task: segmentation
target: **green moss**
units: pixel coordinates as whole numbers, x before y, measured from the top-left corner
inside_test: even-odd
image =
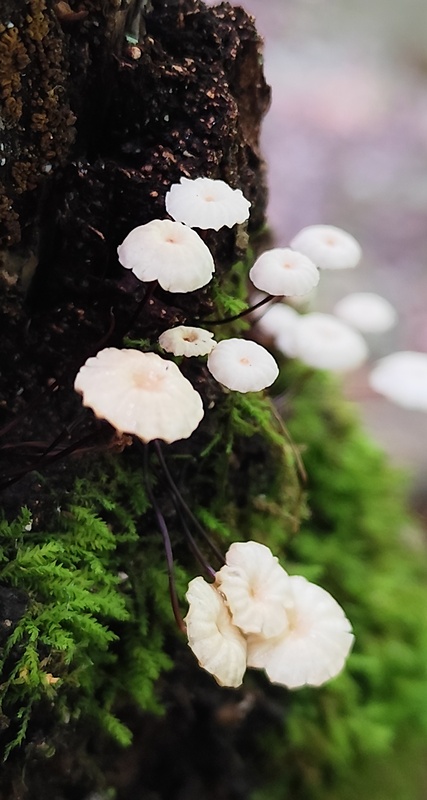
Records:
[[[31,514],[26,510],[12,525],[3,520],[0,530],[1,581],[3,586],[18,587],[27,597],[27,608],[7,641],[2,654],[3,679],[0,694],[3,716],[11,721],[6,754],[24,739],[33,706],[46,699],[54,702],[59,720],[78,719],[82,713],[90,720],[97,721],[122,744],[129,744],[130,732],[114,715],[113,709],[121,693],[128,695],[143,709],[158,712],[161,708],[157,701],[153,686],[161,670],[169,668],[171,662],[163,650],[163,641],[172,619],[168,596],[165,566],[157,536],[141,523],[147,507],[141,474],[122,465],[119,460],[108,460],[91,468],[90,476],[78,481],[71,502],[66,508],[57,509],[49,531],[31,530]],[[149,612],[155,603],[156,616]]]
[[[280,730],[264,732],[259,743],[259,786],[253,800],[360,800],[412,800],[419,784],[418,760],[427,729],[427,684],[426,559],[404,510],[403,478],[387,466],[386,459],[365,435],[331,376],[290,363],[284,365],[276,388],[276,404],[260,394],[216,393],[206,418],[192,440],[167,449],[167,464],[192,510],[223,553],[232,540],[256,539],[270,546],[291,573],[302,574],[327,588],[341,603],[353,624],[357,642],[344,674],[326,686],[292,693],[269,685],[256,671],[248,673],[247,685],[270,698],[281,718]],[[30,529],[31,515],[27,509],[14,523],[3,521],[0,531],[0,583],[23,594],[27,607],[4,645],[0,694],[8,751],[23,742],[34,718],[45,708],[57,725],[88,724],[93,731],[105,731],[123,746],[132,738],[120,714],[129,701],[147,712],[162,713],[156,691],[159,675],[170,668],[181,645],[173,622],[163,547],[146,494],[138,449],[129,447],[122,453],[81,464],[81,476],[63,507],[55,511],[46,530]],[[156,496],[168,520],[175,553],[177,590],[182,606],[187,581],[201,569],[194,563],[154,455],[148,467]],[[247,266],[236,264],[227,287],[217,294],[219,314],[236,313],[241,303],[225,299],[231,290],[243,295]],[[229,335],[247,324],[240,321],[227,327]]]
[[[296,391],[287,408],[289,429],[297,446],[302,447],[308,476],[307,489],[311,518],[302,525],[300,532],[285,544],[286,565],[291,572],[303,574],[327,588],[343,605],[354,626],[356,643],[344,674],[318,691],[309,689],[293,694],[281,736],[269,740],[265,752],[270,778],[266,787],[255,795],[256,800],[288,797],[321,800],[354,800],[361,797],[403,800],[417,796],[420,777],[418,766],[427,730],[427,671],[426,570],[425,550],[406,537],[410,523],[403,510],[402,477],[387,466],[385,458],[361,430],[349,406],[343,402],[336,384],[326,373],[312,373],[294,363],[282,372],[282,382]],[[407,779],[393,779],[402,770]]]

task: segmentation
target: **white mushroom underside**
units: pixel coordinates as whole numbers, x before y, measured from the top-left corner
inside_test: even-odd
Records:
[[[216,589],[198,576],[190,582],[186,596],[189,604],[189,611],[185,620],[187,628],[188,642],[190,647],[199,661],[200,666],[210,673],[221,686],[236,687],[241,685],[246,668],[246,642],[240,631],[232,624],[229,612],[222,598]]]
[[[290,630],[281,637],[271,640],[256,635],[248,637],[248,666],[264,669],[272,682],[292,688],[298,688],[305,685],[319,686],[328,680],[337,676],[342,669],[354,641],[351,626],[342,609],[330,594],[320,587],[299,576],[292,576],[290,579],[293,591],[294,607],[290,615]]]
[[[168,443],[189,437],[198,425],[204,414],[201,398],[175,364],[153,353],[144,353],[134,350],[121,350],[114,348],[106,348],[85,363],[77,375],[74,388],[83,395],[83,405],[93,409],[96,416],[106,420],[120,432],[134,434],[145,442],[158,438]]]
[[[288,628],[288,620],[286,612],[293,604],[293,597],[289,577],[268,548],[260,543],[251,541],[232,544],[226,556],[226,564],[217,572],[216,581],[219,589],[224,595],[232,616],[233,623],[239,627],[245,634],[257,633],[270,637],[283,633]]]
[[[210,251],[195,231],[179,222],[173,222],[169,220],[154,220],[132,230],[118,248],[119,262],[126,268],[131,269],[140,281],[150,281],[157,280],[162,288],[168,291],[185,293],[202,287],[210,281],[214,270],[214,263]]]

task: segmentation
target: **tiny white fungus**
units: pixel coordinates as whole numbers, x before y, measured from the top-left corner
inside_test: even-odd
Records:
[[[334,314],[359,330],[366,333],[379,333],[387,331],[395,325],[397,321],[397,313],[391,304],[384,297],[372,292],[359,292],[349,294],[338,301],[334,308]]]
[[[320,275],[316,266],[310,258],[289,248],[275,248],[261,254],[249,272],[249,278],[257,288],[272,295],[279,296],[297,296],[307,294],[318,284]]]
[[[396,404],[408,409],[427,411],[427,354],[413,351],[401,351],[389,355],[379,360],[374,366],[369,377],[369,385],[377,392]]]
[[[271,385],[278,378],[279,370],[276,362],[269,352],[260,345],[250,340],[231,338],[218,343],[208,357],[207,366],[214,378],[225,387],[242,393],[259,391]]]
[[[323,225],[314,225],[303,228],[292,240],[290,246],[309,257],[320,269],[339,269],[354,268],[359,262],[362,254],[360,246],[356,239],[349,233],[335,226]]]
[[[178,326],[167,330],[161,334],[158,340],[162,349],[176,356],[183,356],[187,357],[208,355],[214,349],[216,342],[213,338],[214,334],[207,330],[195,327],[187,326]]]
[[[288,627],[288,618],[286,612],[293,606],[293,598],[289,577],[269,548],[254,541],[232,543],[226,555],[226,564],[216,574],[216,585],[224,595],[232,616],[233,623],[239,627],[244,634],[255,633],[268,637],[276,636],[284,633]]]
[[[294,327],[297,323],[300,315],[295,309],[284,303],[277,302],[267,307],[262,307],[254,312],[254,319],[255,333],[261,336],[274,341],[282,334],[288,334]]]
[[[172,185],[165,198],[166,210],[172,218],[193,228],[218,230],[225,226],[231,228],[237,223],[243,223],[249,216],[249,209],[251,204],[243,195],[240,189],[232,189],[228,184],[221,180],[215,180],[203,177],[192,179],[182,177],[178,183]]]
[[[288,612],[289,628],[282,636],[268,639],[259,635],[248,636],[248,666],[265,670],[271,681],[292,689],[299,688],[305,685],[318,686],[335,677],[341,672],[354,640],[350,623],[346,617],[343,610],[333,597],[325,590],[300,576],[293,576],[289,578],[291,584],[294,604],[293,609]]]
[[[174,363],[155,354],[129,349],[105,348],[94,357],[90,357],[81,368],[76,377],[74,387],[83,397],[83,405],[92,408],[96,416],[106,420],[121,433],[133,434],[145,442],[160,439],[168,443],[189,437],[197,427],[204,414],[201,398]]]
[[[168,220],[154,220],[144,225],[139,226],[131,231],[117,250],[120,263],[127,269],[131,269],[140,281],[150,281],[157,280],[162,288],[168,291],[184,293],[196,290],[206,285],[211,279],[215,268],[212,256],[208,248],[197,233],[181,223]]]
[[[367,345],[361,334],[334,316],[317,312],[313,312],[300,317],[293,334],[292,347],[294,356],[308,365],[316,368],[337,371],[345,371],[355,369],[366,360],[368,353]]]
[[[198,660],[201,667],[213,675],[220,686],[237,687],[241,685],[246,668],[247,645],[245,639],[240,631],[232,622],[230,613],[222,597],[213,585],[209,584],[201,576],[190,581],[186,597],[190,607],[185,620],[188,638],[188,643]]]

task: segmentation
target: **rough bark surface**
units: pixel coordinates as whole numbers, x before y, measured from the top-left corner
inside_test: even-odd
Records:
[[[2,374],[0,379],[1,483],[5,513],[11,519],[23,504],[31,507],[36,526],[69,489],[79,468],[78,462],[56,458],[68,447],[73,450],[73,429],[78,428],[78,439],[108,447],[112,430],[81,409],[71,384],[80,365],[102,346],[120,344],[124,335],[154,339],[169,326],[204,316],[213,308],[210,287],[182,297],[156,290],[139,318],[135,313],[146,289],[119,266],[115,249],[132,227],[165,215],[163,198],[170,185],[184,176],[220,178],[241,189],[252,204],[250,227],[257,229],[263,223],[266,195],[263,164],[259,152],[259,126],[270,101],[261,66],[261,43],[252,19],[241,9],[224,4],[209,9],[197,0],[138,2],[134,0],[90,0],[66,3],[46,0],[4,0],[0,5],[0,97],[2,104],[0,155],[0,263]],[[248,778],[243,775],[236,749],[227,750],[239,720],[248,713],[241,696],[219,692],[199,671],[189,654],[176,656],[184,659],[163,689],[170,713],[163,721],[129,711],[127,720],[135,735],[133,748],[122,754],[105,740],[92,741],[89,753],[81,731],[49,730],[51,708],[40,706],[29,728],[28,744],[11,756],[0,784],[0,797],[53,800],[90,797],[95,787],[116,786],[119,798],[181,798],[247,798]],[[247,252],[247,232],[232,230],[220,236],[209,231],[203,236],[214,254],[219,277]],[[24,611],[27,599],[21,592],[5,587],[0,590],[1,635],[6,637]],[[53,489],[48,497],[37,476],[41,471],[50,475]],[[252,695],[246,703],[251,714],[258,704]],[[275,716],[260,700],[259,713]],[[205,398],[217,390],[204,386]],[[47,742],[55,744],[54,756]]]
[[[2,400],[0,424],[7,424],[36,402],[37,413],[27,413],[23,424],[13,429],[13,441],[46,438],[46,433],[58,433],[74,418],[78,403],[69,388],[80,364],[103,345],[120,343],[124,334],[155,336],[171,325],[199,317],[211,309],[210,288],[182,296],[157,291],[139,323],[129,323],[145,291],[141,284],[119,266],[115,249],[132,227],[165,216],[164,197],[168,187],[182,176],[208,175],[242,188],[252,203],[251,226],[257,228],[263,220],[266,193],[258,140],[261,120],[270,99],[260,64],[260,41],[251,19],[241,9],[223,5],[208,10],[201,2],[154,2],[148,11],[136,3],[88,3],[65,11],[66,4],[33,0],[5,7],[1,20],[0,49],[8,55],[3,61],[1,80],[5,127],[2,133],[3,183],[0,196],[7,213],[1,215],[1,269],[3,358],[6,365],[0,387]],[[207,231],[205,238],[214,254],[219,276],[245,252],[246,239],[232,231],[220,236]],[[25,466],[18,453],[14,451],[18,469]]]

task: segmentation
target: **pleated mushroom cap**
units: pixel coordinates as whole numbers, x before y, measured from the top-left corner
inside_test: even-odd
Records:
[[[384,297],[372,292],[356,292],[347,295],[337,302],[334,308],[334,314],[352,326],[365,333],[381,333],[386,331],[393,327],[397,321],[397,315],[396,311],[390,303]]]
[[[269,637],[280,635],[288,628],[288,619],[286,611],[293,606],[293,598],[289,577],[269,548],[262,544],[254,541],[232,543],[226,555],[226,564],[216,574],[216,584],[225,597],[233,621],[245,634],[256,633]]]
[[[345,231],[334,226],[324,225],[314,225],[303,228],[292,240],[289,246],[306,255],[321,269],[346,269],[356,267],[360,260],[362,253],[360,245],[352,235]]]
[[[290,580],[293,596],[293,609],[288,612],[289,620],[289,628],[283,636],[270,639],[257,635],[248,636],[248,666],[265,670],[270,680],[274,683],[294,689],[307,685],[318,686],[337,676],[342,670],[354,640],[350,623],[338,603],[327,591],[299,576],[291,576]]]
[[[213,338],[214,334],[207,330],[195,327],[182,325],[167,330],[161,334],[158,340],[162,349],[176,356],[194,357],[207,355],[214,349],[216,342]]]
[[[367,345],[360,333],[332,315],[314,312],[300,317],[293,333],[292,348],[294,356],[308,365],[316,368],[337,371],[347,371],[359,367],[366,359],[368,355]]]
[[[221,596],[214,586],[208,583],[201,577],[197,577],[190,582],[186,596],[189,606],[189,610],[185,619],[189,645],[199,662],[200,666],[211,674],[220,686],[237,687],[241,685],[246,668],[246,655],[247,651],[246,642],[240,630],[232,623],[230,614]]]
[[[278,367],[274,359],[268,351],[260,345],[252,341],[241,339],[234,338],[220,341],[208,357],[207,366],[214,378],[225,387],[243,393],[261,390],[271,385],[276,379],[279,373]]]
[[[174,363],[155,354],[129,349],[106,348],[87,360],[76,376],[74,387],[83,397],[83,405],[92,409],[97,417],[107,420],[119,432],[133,434],[145,442],[157,439],[170,443],[190,436],[199,424],[204,414],[201,398]]]
[[[166,210],[173,219],[186,224],[191,228],[210,229],[218,230],[225,226],[231,228],[237,223],[243,223],[249,216],[249,209],[251,204],[243,195],[240,189],[232,189],[226,182],[202,177],[191,179],[182,177],[179,183],[172,185],[165,198]]]
[[[131,231],[117,250],[120,263],[127,269],[131,269],[138,279],[145,282],[157,280],[162,288],[173,293],[184,293],[193,291],[206,285],[211,279],[215,268],[212,256],[208,248],[197,233],[183,224],[169,220],[154,220],[144,225],[137,227]]]
[[[318,284],[320,275],[319,271],[313,261],[305,255],[289,248],[277,248],[265,252],[258,258],[249,273],[249,278],[257,288],[273,296],[299,296],[307,294]]]
[[[396,404],[408,409],[427,411],[427,354],[413,351],[401,351],[389,355],[379,360],[374,366],[369,377],[369,385],[377,392]]]

